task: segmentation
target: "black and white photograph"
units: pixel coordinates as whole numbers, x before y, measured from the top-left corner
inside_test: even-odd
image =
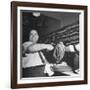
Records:
[[[21,14],[21,18],[22,24],[21,22],[22,32],[21,38],[22,53],[21,57],[22,69],[22,78],[33,77],[43,77],[64,76],[68,76],[79,75],[80,71],[79,58],[80,47],[79,36],[80,27],[79,26],[80,22],[79,21],[79,17],[80,13],[62,12],[56,12],[38,11],[32,11],[28,10],[24,11],[22,9]]]
[[[30,85],[38,83],[40,84],[43,83],[47,85],[50,83],[56,82],[54,83],[60,82],[60,83],[64,82],[83,81],[85,78],[85,73],[84,75],[85,69],[84,58],[85,60],[84,51],[85,51],[84,48],[85,47],[84,42],[84,33],[85,25],[84,27],[85,21],[85,13],[83,9],[73,9],[62,8],[53,8],[53,5],[52,5],[48,8],[46,7],[47,5],[44,7],[42,5],[39,7],[38,3],[37,6],[31,4],[31,6],[25,6],[23,2],[23,5],[19,7],[19,6],[17,3],[16,11],[15,15],[17,16],[16,18],[17,26],[16,24],[17,34],[17,42],[16,40],[17,45],[17,49],[16,54],[17,52],[16,70],[15,68],[17,75],[16,74],[17,79],[18,80],[16,80],[18,84],[32,84]],[[20,86],[23,87],[25,86]]]

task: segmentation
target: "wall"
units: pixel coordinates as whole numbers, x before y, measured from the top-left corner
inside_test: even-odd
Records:
[[[10,90],[10,64],[11,66],[10,59],[10,17],[11,19],[10,12],[10,1],[12,0],[0,0],[0,90]],[[90,77],[89,78],[89,84],[87,85],[80,85],[64,86],[53,87],[37,88],[32,88],[32,90],[50,90],[48,89],[56,90],[54,89],[61,90],[73,90],[71,89],[76,90],[90,90]],[[39,3],[40,2],[53,3],[68,4],[75,4],[88,5],[88,16],[90,16],[90,0],[38,0]],[[90,38],[90,34],[89,36],[90,32],[90,26],[88,26],[88,38]],[[37,0],[19,0],[22,1],[29,1],[36,2]],[[90,57],[87,58],[89,58],[88,60],[88,64],[90,64]],[[88,17],[88,23],[90,23],[90,17]],[[90,53],[90,47],[88,47],[88,53]],[[90,70],[88,70],[89,72],[88,71],[88,76],[90,76],[90,75]],[[88,41],[88,46],[90,46],[90,41]],[[90,68],[90,65],[88,65],[88,68]],[[26,89],[21,89],[24,90]],[[28,88],[27,90],[29,90]]]

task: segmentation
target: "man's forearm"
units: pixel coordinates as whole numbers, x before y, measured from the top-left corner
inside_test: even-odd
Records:
[[[34,45],[30,45],[28,48],[29,51],[32,52],[36,52],[42,50],[47,49],[47,44],[32,44]]]

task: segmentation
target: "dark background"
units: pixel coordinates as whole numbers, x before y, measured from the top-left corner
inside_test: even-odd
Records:
[[[39,43],[40,41],[42,42],[51,43],[52,41],[50,41],[51,39],[52,40],[52,38],[56,38],[55,39],[53,42],[57,39],[58,42],[58,38],[54,36],[56,36],[55,32],[56,33],[58,30],[59,32],[66,29],[64,28],[67,27],[71,25],[78,24],[79,24],[79,13],[75,13],[63,12],[48,12],[42,11],[40,12],[40,16],[38,17],[33,16],[32,13],[32,12],[36,12],[35,11],[31,11],[25,10],[27,11],[21,11],[21,25],[22,29],[21,27],[22,31],[21,29],[22,33],[22,42],[28,41],[29,35],[30,30],[32,29],[36,29],[38,32],[40,37],[39,39]],[[67,33],[65,30],[65,32],[58,35],[58,36],[61,41],[62,35],[70,34],[71,33]],[[73,29],[73,34],[77,28],[78,31],[79,32],[79,27],[77,27]],[[67,40],[66,40],[62,42],[67,42]],[[48,39],[49,39],[49,42],[48,40],[47,42],[46,40]],[[54,35],[51,35],[52,32]],[[77,39],[79,40],[78,36]],[[70,31],[69,29],[68,32]],[[78,34],[80,33],[78,33],[76,33]]]

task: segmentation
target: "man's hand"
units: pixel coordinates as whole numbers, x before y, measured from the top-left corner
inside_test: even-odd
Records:
[[[50,51],[54,49],[54,48],[51,44],[47,44],[47,45],[46,49]]]

